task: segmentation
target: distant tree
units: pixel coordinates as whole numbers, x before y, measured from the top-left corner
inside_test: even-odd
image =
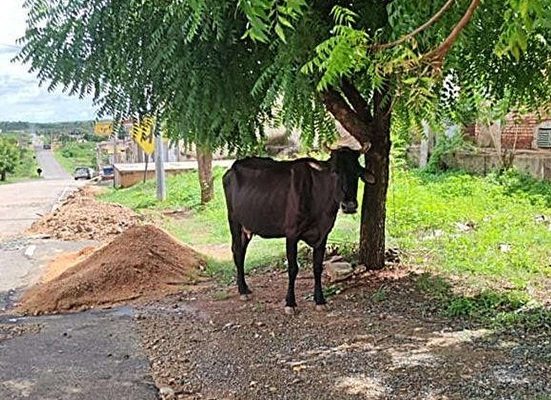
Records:
[[[5,138],[0,138],[0,181],[6,181],[6,175],[13,172],[18,164],[20,159],[20,152],[15,141]]]

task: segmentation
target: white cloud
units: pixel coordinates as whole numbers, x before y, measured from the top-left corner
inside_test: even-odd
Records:
[[[93,119],[95,114],[91,99],[80,100],[76,97],[70,97],[58,91],[49,94],[46,87],[39,87],[37,78],[27,72],[28,67],[11,61],[18,51],[16,40],[24,34],[26,23],[26,10],[22,7],[24,0],[0,0],[0,120],[20,120],[34,122],[48,122]]]

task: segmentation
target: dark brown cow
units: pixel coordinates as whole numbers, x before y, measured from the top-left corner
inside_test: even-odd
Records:
[[[276,238],[285,237],[289,277],[289,282],[285,309],[287,313],[293,313],[296,306],[295,293],[295,280],[298,272],[297,255],[297,244],[301,239],[313,248],[313,260],[315,283],[314,298],[317,308],[322,308],[326,302],[322,291],[321,276],[327,238],[334,225],[339,205],[344,213],[355,213],[358,206],[357,199],[358,178],[370,183],[374,181],[373,176],[360,166],[358,159],[360,152],[346,148],[332,151],[330,159],[326,161],[320,161],[310,158],[304,158],[291,161],[278,161],[268,158],[248,158],[236,161],[223,177],[223,184],[227,203],[228,217],[232,238],[232,252],[237,271],[237,283],[240,296],[246,300],[251,292],[245,282],[244,263],[247,247],[253,235],[258,235],[265,238]]]

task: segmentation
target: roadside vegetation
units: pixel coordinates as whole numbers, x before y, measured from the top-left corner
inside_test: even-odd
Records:
[[[444,314],[454,317],[492,318],[507,321],[518,321],[522,316],[515,314],[519,309],[549,301],[549,286],[551,282],[551,184],[536,181],[513,171],[481,177],[457,171],[436,174],[420,170],[405,170],[401,168],[393,171],[389,195],[387,247],[396,248],[403,264],[427,272],[418,279],[419,289],[438,300]],[[226,220],[225,204],[221,182],[223,170],[215,169],[215,199],[205,206],[200,206],[200,189],[194,174],[189,173],[168,178],[168,201],[156,203],[154,180],[126,189],[112,190],[101,196],[101,200],[122,204],[142,213],[151,214],[161,219],[164,227],[182,241],[210,254],[214,251],[225,251],[225,257],[212,258],[208,271],[228,282],[233,278],[233,266],[229,250],[230,236]],[[280,240],[266,240],[256,237],[251,243],[246,264],[248,269],[284,265],[284,242]],[[354,244],[358,239],[359,215],[338,215],[336,227],[330,235],[329,244],[353,261],[357,248]],[[549,324],[549,315],[537,314],[536,319],[544,318]]]
[[[12,134],[6,133],[1,135],[0,140],[0,183],[6,183],[15,182],[28,179],[38,178],[37,171],[38,166],[33,148],[28,143],[30,139],[26,134]]]
[[[54,150],[54,156],[67,172],[72,174],[76,167],[87,167],[96,168],[96,143],[87,141],[84,142],[68,142],[59,147]]]

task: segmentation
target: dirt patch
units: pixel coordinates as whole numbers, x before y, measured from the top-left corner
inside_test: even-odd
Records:
[[[230,245],[226,244],[208,244],[206,245],[197,245],[193,247],[199,251],[199,252],[214,259],[218,261],[231,261],[233,256],[232,255],[231,249]]]
[[[180,243],[163,231],[151,225],[132,227],[76,265],[70,268],[52,280],[29,289],[23,297],[18,309],[24,313],[39,314],[82,309],[98,306],[107,306],[135,299],[152,298],[159,298],[182,290],[183,286],[198,281],[205,262],[202,257],[192,249]]]
[[[499,333],[467,321],[441,318],[433,301],[417,289],[416,276],[401,268],[375,272],[347,282],[339,295],[330,297],[330,312],[316,312],[310,299],[314,282],[309,273],[299,275],[297,285],[298,315],[284,315],[283,308],[287,279],[286,273],[272,272],[249,278],[254,298],[248,302],[240,302],[234,286],[226,288],[227,296],[218,296],[221,288],[217,287],[175,298],[170,297],[148,305],[137,318],[145,349],[150,359],[156,384],[179,399],[330,399],[335,400],[366,399],[522,399],[543,398],[551,392],[551,345],[546,331],[537,336],[511,331]]]
[[[101,241],[107,241],[139,222],[139,216],[128,208],[119,205],[100,202],[96,200],[95,196],[98,190],[87,186],[70,195],[56,210],[33,223],[27,233],[32,234],[51,235],[51,237],[63,240],[74,240],[89,239]]]

